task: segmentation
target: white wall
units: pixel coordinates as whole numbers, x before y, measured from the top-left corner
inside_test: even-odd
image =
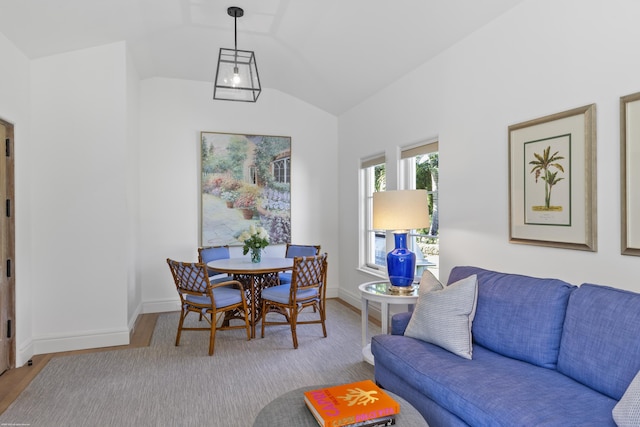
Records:
[[[357,270],[358,238],[357,183],[359,158],[370,154],[386,152],[388,162],[398,162],[398,147],[437,137],[440,142],[440,278],[445,280],[454,265],[473,265],[491,269],[545,277],[557,277],[574,284],[589,282],[640,291],[640,258],[620,255],[620,221],[619,96],[640,91],[640,56],[636,55],[640,29],[635,20],[640,14],[640,3],[627,0],[598,1],[531,0],[525,2],[339,118],[340,162],[340,197],[341,297],[353,302],[358,300],[357,284],[376,279]],[[598,252],[591,252],[512,244],[508,242],[508,187],[507,129],[509,125],[586,105],[597,103],[597,163]]]
[[[0,33],[0,55],[2,62],[0,69],[0,117],[14,125],[15,197],[15,243],[16,247],[15,272],[16,284],[15,295],[16,303],[15,334],[16,349],[31,349],[32,311],[30,302],[33,285],[32,278],[33,261],[31,256],[32,238],[30,214],[32,210],[31,199],[31,184],[30,176],[32,169],[29,129],[29,60],[9,42],[4,36]],[[18,350],[15,365],[20,366],[27,361]]]
[[[292,136],[292,242],[318,244],[329,254],[328,295],[337,295],[339,281],[337,268],[341,250],[338,244],[338,211],[336,203],[338,180],[335,170],[337,162],[337,121],[336,117],[278,91],[264,89],[257,103],[214,101],[212,97],[212,83],[156,78],[141,82],[141,149],[140,164],[141,186],[141,253],[140,262],[145,312],[173,310],[177,307],[177,295],[165,258],[187,261],[197,261],[200,195],[199,190],[200,131]],[[241,247],[232,247],[232,256],[241,256]],[[270,246],[268,250],[284,254],[284,249]]]
[[[80,348],[95,347],[128,343],[129,335],[127,311],[128,279],[130,248],[130,209],[127,204],[127,188],[131,183],[127,170],[129,149],[126,142],[132,138],[127,128],[127,82],[126,45],[121,42],[39,59],[31,62],[31,130],[28,179],[31,187],[30,220],[31,243],[30,266],[33,279],[30,303],[33,315],[32,333],[35,354]],[[24,305],[20,303],[17,310],[24,310]]]

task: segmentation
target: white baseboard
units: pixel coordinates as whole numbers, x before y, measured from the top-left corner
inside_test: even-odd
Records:
[[[133,334],[135,327],[136,322],[138,318],[142,313],[142,306],[143,305],[139,304],[134,311],[134,312],[128,321],[128,328],[131,336]]]
[[[180,311],[180,302],[177,298],[175,299],[170,299],[151,301],[144,302],[142,306],[142,313],[158,313],[176,311]]]
[[[85,349],[125,345],[129,345],[129,328],[125,328],[118,330],[96,331],[91,331],[76,335],[54,335],[46,337],[35,338],[33,341],[33,354],[42,354]]]
[[[27,364],[27,362],[34,356],[33,341],[28,339],[28,342],[21,346],[16,352],[16,356],[15,367],[21,367]]]
[[[338,296],[339,298],[361,311],[362,309],[362,300],[359,291],[355,293],[341,289]],[[369,316],[374,318],[380,321],[381,317],[381,310],[379,304],[374,302],[370,302],[368,308]]]
[[[337,288],[327,287],[326,293],[326,297],[329,298],[338,298],[339,296],[339,289]]]

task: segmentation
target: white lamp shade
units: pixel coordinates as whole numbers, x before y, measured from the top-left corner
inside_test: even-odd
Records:
[[[429,227],[430,223],[428,208],[428,199],[426,190],[396,190],[394,191],[385,191],[373,193],[373,228],[379,230],[408,230]]]

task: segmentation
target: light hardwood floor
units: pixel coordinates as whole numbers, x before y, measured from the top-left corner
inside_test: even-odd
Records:
[[[27,365],[7,371],[0,376],[0,414],[4,412],[10,405],[30,383],[52,358],[57,357],[94,352],[127,349],[149,346],[156,322],[160,313],[152,313],[140,315],[137,320],[129,345],[55,353],[51,354],[36,355],[31,359],[32,363],[31,366]]]

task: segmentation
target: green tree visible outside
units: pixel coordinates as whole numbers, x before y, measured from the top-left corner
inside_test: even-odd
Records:
[[[423,233],[427,234],[434,237],[438,235],[439,224],[438,209],[438,201],[437,197],[439,174],[439,158],[438,153],[433,153],[426,155],[416,157],[416,189],[426,189],[429,193],[429,212],[431,221],[429,230],[424,229]],[[386,190],[386,173],[385,164],[374,167],[374,183],[376,192]]]
[[[375,191],[377,192],[386,190],[386,170],[384,164],[375,166],[374,171],[374,181]]]
[[[439,166],[439,158],[438,153],[433,153],[426,155],[416,157],[416,189],[426,189],[429,193],[429,212],[431,220],[428,232],[429,236],[437,236],[439,227],[438,204],[437,194],[438,190],[439,174],[438,170]]]

